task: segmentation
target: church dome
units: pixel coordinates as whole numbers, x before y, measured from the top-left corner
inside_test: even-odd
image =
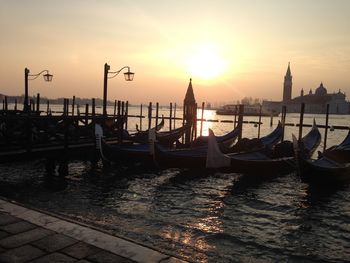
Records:
[[[328,95],[327,94],[327,89],[324,87],[322,81],[320,85],[317,89],[316,88],[315,95],[320,96]]]

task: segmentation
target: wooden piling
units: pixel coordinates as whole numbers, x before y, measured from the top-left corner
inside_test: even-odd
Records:
[[[118,121],[119,121],[121,113],[121,102],[119,99],[117,102],[117,115]]]
[[[174,113],[173,114],[174,118],[173,116],[174,122],[173,128],[175,129],[176,127],[176,113],[177,105],[175,102],[174,107]]]
[[[237,115],[238,109],[237,105],[235,105],[234,118],[234,128],[236,128],[237,124]]]
[[[205,106],[205,102],[202,102],[201,115],[200,130],[200,136],[202,136],[203,126],[204,111]]]
[[[88,125],[88,121],[89,121],[88,117],[89,113],[89,104],[86,104],[85,107],[85,125]]]
[[[143,111],[143,106],[141,102],[140,109],[140,115],[139,126],[139,130],[142,131],[142,119],[143,115],[142,117]]]
[[[173,130],[172,129],[172,104],[170,101],[170,105],[169,120],[169,131]]]
[[[14,110],[17,111],[17,98],[15,98],[15,101]]]
[[[273,125],[273,114],[271,111],[270,120],[270,127],[274,126]]]
[[[285,140],[284,139],[285,131],[286,113],[286,107],[284,104],[282,107],[281,121],[282,127],[282,136],[281,141]]]
[[[331,105],[327,104],[326,111],[326,118],[325,127],[324,140],[324,144],[323,151],[325,151],[326,150],[327,142],[328,129],[329,113],[329,106]]]
[[[149,103],[148,112],[148,129],[151,129],[152,113],[152,102]]]
[[[94,118],[96,114],[95,107],[95,98],[93,98],[92,101],[92,115]]]
[[[48,99],[47,101],[47,105],[46,114],[49,115],[50,109],[50,103]]]
[[[242,104],[240,104],[238,108],[238,122],[237,126],[240,128],[239,137],[238,135],[238,140],[241,140],[242,139],[243,123],[244,109],[244,105]]]
[[[155,124],[157,127],[158,123],[158,119],[159,115],[158,117],[159,113],[159,104],[160,103],[156,102],[156,124]]]
[[[128,113],[129,105],[128,101],[126,101],[125,110],[125,130],[129,129],[128,128]]]
[[[40,114],[40,93],[37,93],[36,104],[36,110],[37,114]]]
[[[75,108],[75,98],[76,100],[75,96],[73,96],[72,101],[72,116],[74,116]]]
[[[122,130],[124,129],[125,113],[125,103],[123,100],[121,103],[121,115],[120,130],[120,131],[122,135]]]
[[[303,122],[305,107],[305,103],[301,103],[300,117],[299,126],[299,134],[298,138],[300,142],[302,138],[302,136]]]
[[[260,137],[261,123],[262,108],[262,107],[261,103],[259,107],[259,111],[258,126],[258,140]]]

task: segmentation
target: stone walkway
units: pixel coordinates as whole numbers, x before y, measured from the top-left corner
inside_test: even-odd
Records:
[[[108,263],[156,262],[163,263],[179,263],[183,261],[129,241],[104,233],[82,225],[66,221],[62,219],[29,209],[17,204],[0,199],[0,263],[20,263],[24,262],[41,263],[51,262]]]

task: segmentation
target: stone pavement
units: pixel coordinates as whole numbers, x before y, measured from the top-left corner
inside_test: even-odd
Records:
[[[125,263],[140,262],[179,263],[184,261],[161,253],[155,250],[105,233],[80,224],[69,222],[60,218],[29,209],[17,204],[0,199],[0,263],[20,263],[24,262],[39,263],[50,262],[105,263]]]

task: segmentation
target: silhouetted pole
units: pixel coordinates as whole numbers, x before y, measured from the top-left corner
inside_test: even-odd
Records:
[[[328,128],[329,112],[329,106],[331,105],[327,104],[326,113],[326,118],[325,129],[324,140],[324,144],[323,151],[327,150],[326,149],[327,142]]]
[[[73,96],[72,103],[72,116],[74,116],[75,112],[75,100],[76,100],[75,96]]]
[[[156,124],[155,124],[157,127],[158,123],[158,119],[159,115],[158,117],[159,113],[159,104],[160,103],[156,102]]]
[[[298,136],[299,142],[302,138],[302,134],[303,124],[303,120],[305,108],[305,104],[303,103],[301,103],[300,119],[299,124],[299,138]]]
[[[17,97],[15,100],[14,110],[17,111]]]
[[[240,104],[238,110],[238,126],[240,130],[239,133],[238,140],[241,140],[242,138],[243,122],[244,109],[244,105],[242,104]]]
[[[125,110],[125,130],[129,129],[128,128],[128,111],[129,105],[128,101],[126,101]]]
[[[260,133],[261,125],[261,121],[262,109],[262,105],[260,104],[259,114],[258,125],[258,138],[260,138]]]
[[[200,136],[202,136],[203,126],[204,111],[205,106],[205,102],[202,102],[202,106],[201,111],[202,109],[201,113],[201,117],[200,130]]]
[[[36,110],[39,115],[40,107],[40,93],[37,93],[37,99],[36,100],[37,104],[36,107],[37,105]]]
[[[28,110],[29,112],[30,108],[28,98],[28,82],[29,72],[30,72],[28,68],[25,68],[25,87],[24,102],[23,111],[27,112]]]
[[[103,98],[103,115],[106,116],[107,116],[107,88],[108,82],[107,84],[108,78],[108,72],[110,68],[110,67],[106,62],[104,65],[104,75]]]
[[[282,108],[281,125],[282,123],[282,136],[281,141],[285,140],[284,139],[285,131],[285,127],[286,111],[286,107],[284,104],[282,107]]]
[[[142,117],[143,111],[143,106],[141,102],[140,109],[140,118],[139,122],[140,120],[140,125],[139,129],[141,132],[142,128],[142,119],[143,115]]]
[[[174,109],[174,116],[173,114],[174,118],[174,123],[173,127],[175,130],[176,126],[176,108],[177,106],[175,102]]]
[[[151,129],[152,113],[152,102],[149,103],[148,112],[148,129]]]
[[[170,103],[170,108],[169,117],[170,115],[169,122],[169,129],[171,132],[172,128],[172,103]]]

